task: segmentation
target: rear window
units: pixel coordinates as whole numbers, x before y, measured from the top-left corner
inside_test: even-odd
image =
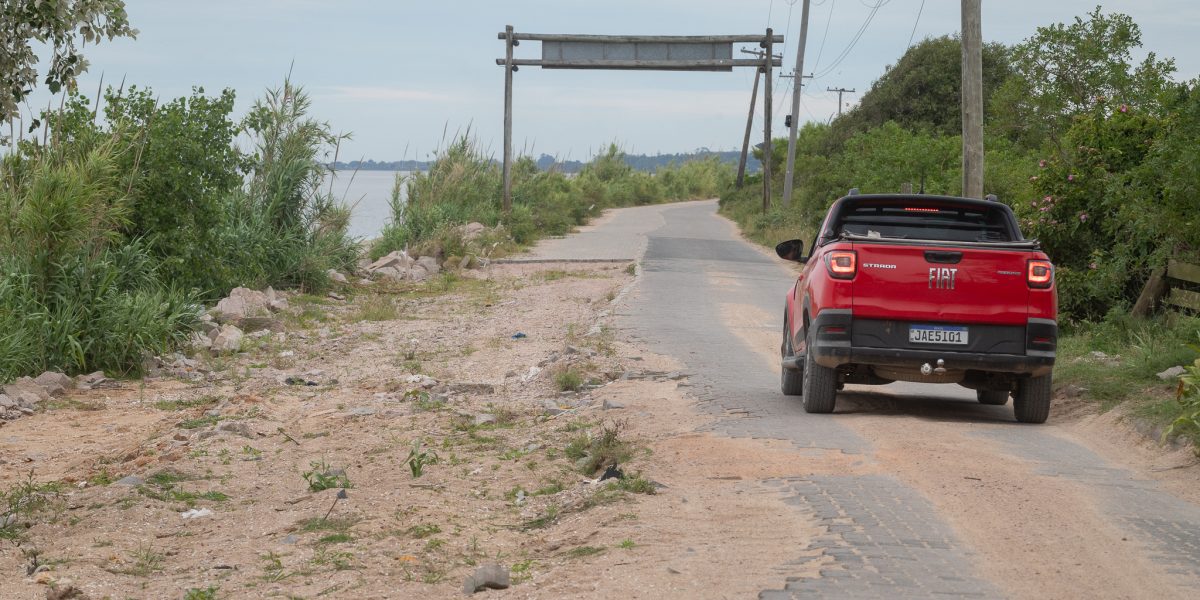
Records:
[[[903,203],[887,202],[883,203],[862,203],[846,208],[834,234],[839,236],[844,233],[870,237],[897,239],[912,239],[957,242],[1011,242],[1019,239],[1001,206],[987,207],[925,204],[918,202]]]

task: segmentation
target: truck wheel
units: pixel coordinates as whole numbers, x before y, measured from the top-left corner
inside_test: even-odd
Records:
[[[793,369],[781,368],[781,390],[784,395],[793,396],[801,395],[803,390],[803,368]],[[781,355],[783,359],[791,358],[794,355],[794,351],[791,339],[790,328],[785,317],[783,333],[783,339],[781,347]]]
[[[807,413],[832,413],[835,407],[837,382],[835,370],[815,363],[811,349],[813,345],[813,334],[809,331],[807,346],[809,350],[805,356],[803,375],[803,407]]]
[[[1009,397],[1009,392],[1005,390],[977,390],[977,398],[979,403],[987,405],[996,405],[998,406],[1007,404]]]
[[[1052,389],[1052,379],[1050,375],[1036,377],[1024,378],[1018,382],[1017,390],[1013,395],[1015,416],[1018,421],[1024,423],[1044,423],[1048,418],[1051,401]]]

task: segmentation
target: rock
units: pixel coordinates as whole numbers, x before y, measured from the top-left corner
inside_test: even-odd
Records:
[[[481,223],[477,222],[472,222],[459,227],[459,231],[464,241],[472,241],[478,238],[486,231],[487,227]]]
[[[605,399],[602,406],[604,410],[611,410],[624,409],[625,405],[621,403],[616,402]]]
[[[328,298],[338,301],[345,301],[345,296],[334,292],[330,292],[326,294]]]
[[[193,332],[189,338],[188,345],[195,350],[205,350],[211,348],[213,340],[208,335],[197,332]]]
[[[376,414],[376,409],[371,407],[355,407],[346,412],[346,417],[372,416]]]
[[[54,585],[46,590],[46,600],[89,600],[89,597],[79,588],[72,585],[69,579],[59,579],[54,582]]]
[[[473,423],[475,426],[479,426],[494,423],[497,421],[496,415],[489,413],[482,413],[474,415]]]
[[[436,258],[429,256],[422,256],[416,260],[416,266],[422,267],[430,275],[439,273],[441,271],[441,267]]]
[[[1062,395],[1067,398],[1075,398],[1080,396],[1087,392],[1087,389],[1073,384],[1069,384],[1062,388]]]
[[[271,312],[275,313],[283,311],[289,308],[289,304],[287,300],[276,292],[272,287],[268,287],[265,292],[265,295],[267,299],[267,309]]]
[[[294,534],[290,534],[284,538],[280,543],[287,545],[292,545],[296,544],[300,539]]]
[[[348,280],[346,276],[334,269],[330,269],[326,271],[326,276],[332,281],[336,283],[343,284],[347,284]]]
[[[143,478],[135,475],[129,475],[114,482],[114,485],[130,486],[131,487],[142,485],[144,482]]]
[[[242,331],[237,327],[233,325],[224,325],[212,343],[212,351],[219,353],[234,353],[239,352],[244,335]]]
[[[409,280],[416,282],[420,282],[429,278],[431,271],[420,265],[414,265],[413,267],[407,270],[406,277]]]
[[[540,374],[542,370],[541,368],[536,366],[532,366],[525,374],[521,376],[522,382],[528,382],[532,380]]]
[[[551,416],[555,416],[563,413],[567,411],[561,407],[554,401],[550,399],[543,400],[544,414]]]
[[[207,508],[202,508],[200,509],[192,509],[180,513],[181,517],[186,520],[212,516],[214,512]]]
[[[358,281],[358,285],[365,286],[370,286],[374,284],[374,281],[371,280],[367,278],[363,278]]]
[[[458,267],[461,271],[461,269],[467,269],[471,267],[473,259],[473,255],[465,255],[459,262]]]
[[[34,383],[39,385],[46,389],[51,396],[61,396],[71,389],[75,387],[74,380],[63,373],[51,371],[46,371],[34,379]]]
[[[414,260],[404,251],[394,251],[370,264],[364,270],[369,273],[378,273],[384,269],[390,268],[400,272],[406,270],[414,264]]]
[[[1166,381],[1173,380],[1186,373],[1186,369],[1181,366],[1173,366],[1157,374],[1158,379]]]
[[[401,281],[405,279],[408,271],[406,268],[402,269],[395,267],[387,266],[372,272],[378,276],[387,279]]]
[[[254,433],[246,423],[234,421],[224,421],[215,429],[220,432],[230,433],[252,439],[255,437]]]
[[[50,393],[43,387],[35,382],[32,378],[26,377],[21,377],[12,383],[4,386],[1,391],[21,404],[29,406],[36,404],[41,401],[45,401],[50,399]]]
[[[17,402],[8,396],[4,394],[0,394],[0,409],[5,409],[14,408],[17,406]]]
[[[94,387],[108,381],[103,371],[97,371],[90,374],[76,376],[75,380],[77,386],[87,386]]]
[[[468,595],[487,589],[505,589],[509,587],[511,582],[509,569],[497,564],[486,564],[477,568],[474,573],[466,578],[463,587],[464,593]]]
[[[242,318],[238,325],[243,332],[248,333],[263,331],[282,332],[285,328],[283,323],[275,318],[264,316],[256,316]]]

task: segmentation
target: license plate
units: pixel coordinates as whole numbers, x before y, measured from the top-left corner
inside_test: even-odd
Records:
[[[910,343],[945,344],[964,345],[968,344],[968,328],[961,326],[917,325],[910,325],[909,338]]]

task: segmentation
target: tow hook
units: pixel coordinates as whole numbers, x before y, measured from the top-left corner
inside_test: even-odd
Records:
[[[921,373],[926,376],[934,373],[943,374],[947,372],[944,366],[944,359],[938,359],[936,368],[933,367],[928,363],[923,364],[920,369]]]

